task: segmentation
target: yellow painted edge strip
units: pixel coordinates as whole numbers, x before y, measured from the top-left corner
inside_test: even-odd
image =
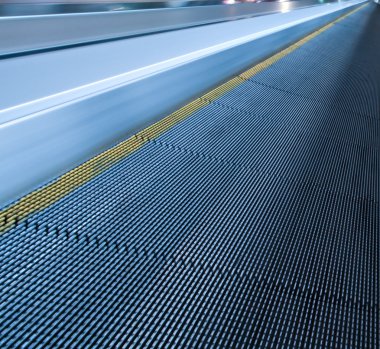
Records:
[[[166,117],[112,148],[96,156],[61,176],[52,182],[28,194],[0,212],[0,233],[5,231],[35,212],[41,211],[64,197],[82,185],[89,181],[127,156],[136,151],[149,141],[156,138],[198,110],[204,107],[221,96],[244,82],[251,77],[277,62],[279,60],[345,18],[363,8],[367,3],[342,16],[276,54],[226,82],[174,112]]]

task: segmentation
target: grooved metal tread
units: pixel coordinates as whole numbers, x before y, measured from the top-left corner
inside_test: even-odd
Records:
[[[5,348],[226,348],[283,347],[379,348],[380,149],[380,42],[376,34],[380,32],[380,10],[370,5],[339,22],[215,100],[203,98],[204,106],[157,138],[141,133],[135,139],[144,145],[58,201],[15,224],[0,236],[0,347]]]

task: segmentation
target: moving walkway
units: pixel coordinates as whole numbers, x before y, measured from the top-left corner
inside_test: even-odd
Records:
[[[1,283],[1,346],[5,348],[223,348],[288,347],[379,348],[380,148],[380,43],[376,35],[380,29],[380,13],[373,3],[352,7],[332,21],[204,93],[178,109],[59,177],[4,206],[0,214]]]

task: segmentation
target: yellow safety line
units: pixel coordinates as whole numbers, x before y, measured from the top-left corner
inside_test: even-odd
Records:
[[[174,112],[166,117],[110,149],[96,156],[61,176],[50,183],[28,194],[0,212],[0,232],[3,232],[32,214],[42,210],[61,199],[80,186],[84,184],[112,166],[119,161],[132,153],[136,151],[149,141],[156,138],[198,110],[204,107],[221,96],[244,82],[251,77],[277,62],[279,60],[345,18],[367,5],[367,3],[342,16],[276,54],[226,82]]]

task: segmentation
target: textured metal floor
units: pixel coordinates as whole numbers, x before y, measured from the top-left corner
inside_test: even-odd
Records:
[[[370,5],[333,26],[263,71],[198,111],[165,133],[49,207],[31,216],[0,236],[0,304],[1,348],[181,348],[320,347],[343,348],[379,348],[380,148],[380,9]]]

